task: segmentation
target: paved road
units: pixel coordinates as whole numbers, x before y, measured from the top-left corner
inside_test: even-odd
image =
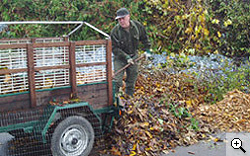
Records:
[[[197,144],[186,147],[177,147],[175,150],[175,152],[171,152],[168,154],[163,155],[165,156],[226,156],[226,143],[222,141],[220,142],[216,142],[212,141],[208,142],[209,141],[198,142]],[[7,142],[14,138],[14,137],[7,133],[0,133],[0,156],[7,156],[6,152],[7,148]],[[222,140],[226,139],[225,138],[225,133],[220,133],[222,134],[218,134],[215,136],[213,136],[219,138]]]
[[[226,134],[224,133],[220,133],[222,134],[218,134],[214,137],[219,138],[223,141],[216,142],[212,141],[202,141],[196,144],[186,147],[177,147],[175,150],[175,152],[170,152],[170,153],[163,156],[226,156],[226,142],[222,140],[225,140]]]

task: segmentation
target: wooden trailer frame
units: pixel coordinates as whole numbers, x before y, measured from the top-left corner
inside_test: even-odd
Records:
[[[67,35],[62,37],[42,38],[3,39],[0,39],[0,50],[17,49],[23,49],[27,58],[27,67],[23,69],[23,67],[10,69],[8,68],[0,70],[0,75],[9,75],[19,73],[27,73],[28,87],[26,90],[19,92],[10,92],[0,94],[0,133],[4,132],[15,133],[21,129],[24,133],[31,133],[37,135],[37,138],[44,143],[48,143],[48,137],[53,134],[48,134],[49,129],[53,129],[55,125],[62,121],[69,116],[81,116],[87,119],[91,124],[94,129],[96,135],[102,135],[105,130],[112,127],[112,122],[115,116],[119,115],[119,105],[117,105],[113,90],[114,90],[112,78],[112,43],[110,37],[105,33],[86,22],[37,22],[32,21],[28,22],[13,22],[13,23],[22,24],[44,23],[51,24],[72,23],[80,25]],[[67,53],[66,64],[62,63],[58,65],[48,66],[37,66],[37,61],[35,57],[36,53],[36,49],[43,48],[54,48],[56,47],[63,47],[67,49],[66,52]],[[36,74],[42,71],[55,70],[60,70],[62,69],[68,71],[69,85],[46,88],[38,88]],[[105,60],[93,62],[76,62],[76,47],[94,46],[96,45],[105,47]],[[96,66],[105,66],[105,79],[96,80],[95,82],[78,83],[77,73],[79,68],[95,67]],[[83,25],[84,24],[101,33],[108,38],[101,40],[70,41],[69,36]],[[39,42],[42,40],[56,40],[52,42]],[[5,24],[13,24],[10,22],[5,22]]]

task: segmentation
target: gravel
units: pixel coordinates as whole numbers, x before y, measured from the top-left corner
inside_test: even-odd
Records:
[[[169,60],[174,62],[174,64],[178,64],[180,66],[171,66],[167,65],[167,72],[170,74],[184,73],[193,75],[197,78],[202,80],[213,81],[216,79],[220,81],[219,79],[224,78],[230,78],[230,75],[227,74],[232,72],[237,73],[237,72],[241,74],[245,75],[246,81],[250,82],[249,78],[249,74],[250,62],[249,58],[241,58],[241,62],[237,61],[233,59],[220,54],[211,54],[204,56],[190,56],[192,55],[186,56],[181,56],[177,54],[177,55],[173,56],[167,55],[165,51],[164,53],[160,54],[153,54],[152,57],[152,64],[148,67],[154,66],[158,66],[159,64],[163,65],[167,62],[167,58],[168,56]],[[250,91],[249,85],[248,88],[245,88],[246,92]]]

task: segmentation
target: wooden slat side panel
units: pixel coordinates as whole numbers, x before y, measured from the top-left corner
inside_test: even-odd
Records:
[[[70,77],[71,93],[72,95],[71,96],[72,98],[76,98],[77,96],[77,88],[76,84],[77,86],[76,79],[76,68],[75,53],[75,44],[76,43],[72,42],[70,44],[69,58],[71,59],[69,59],[70,69]]]
[[[66,100],[67,102],[70,98],[71,89],[69,88],[65,88],[63,89],[58,89],[49,91],[45,91],[37,92],[37,104],[38,106],[50,104],[49,103],[52,101],[53,101],[53,103],[57,102],[61,103]]]
[[[88,102],[94,109],[102,108],[103,107],[108,106],[107,86],[107,84],[94,84],[90,85],[78,86],[77,89],[77,94],[80,101]],[[61,102],[64,100],[69,100],[70,98],[71,88],[67,88],[63,89],[59,89],[57,90],[47,91],[37,92],[37,104],[39,105],[48,104],[51,100]]]
[[[83,41],[78,41],[74,42],[76,43],[76,46],[83,45],[97,45],[106,44],[106,40],[85,40]]]
[[[22,94],[10,96],[2,97],[0,99],[0,108],[1,106],[0,112],[5,112],[21,109],[25,109],[30,108],[30,98],[28,93],[24,94]]]
[[[108,95],[108,101],[109,105],[112,105],[113,103],[113,93],[112,78],[112,44],[111,39],[109,40],[107,40],[106,56],[106,60],[108,64],[107,65],[106,69],[108,86],[107,90],[108,94],[107,97]]]
[[[77,89],[78,98],[82,101],[90,102],[89,103],[94,109],[96,109],[108,106],[107,84],[93,84],[91,85],[78,86]],[[0,112],[4,112],[13,110],[24,109],[28,109],[30,108],[30,104],[29,99],[30,101],[29,93],[23,93],[25,94],[21,94],[10,96],[1,97],[0,100],[0,108],[1,106]],[[51,101],[59,101],[61,102],[65,100],[69,100],[70,98],[71,88],[64,88],[62,89],[58,89],[46,91],[37,91],[36,94],[36,98],[37,106],[47,105]]]
[[[107,88],[107,84],[97,84],[93,85],[90,85],[78,87],[78,97],[82,100],[87,102],[95,109],[97,109],[108,106],[108,101]]]
[[[37,104],[36,99],[35,82],[35,76],[34,72],[35,74],[34,63],[34,59],[33,46],[32,44],[28,44],[27,47],[27,58],[28,72],[29,88],[30,95],[30,99],[31,107],[36,107]]]
[[[0,49],[9,49],[22,48],[26,48],[27,44],[14,44],[12,45],[0,45]]]

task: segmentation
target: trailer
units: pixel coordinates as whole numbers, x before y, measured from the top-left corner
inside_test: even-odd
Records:
[[[43,155],[66,156],[84,156],[95,152],[103,143],[97,143],[103,140],[103,134],[111,128],[113,120],[119,113],[119,109],[114,96],[112,76],[112,49],[110,36],[86,22],[76,21],[48,22],[44,21],[27,21],[25,22],[0,22],[0,24],[77,24],[78,26],[67,35],[60,37],[9,39],[0,39],[0,126],[0,133],[7,132],[15,137],[10,143],[7,155]],[[70,35],[76,32],[83,25],[87,26],[104,35],[106,38],[102,40],[94,40],[70,41]]]

